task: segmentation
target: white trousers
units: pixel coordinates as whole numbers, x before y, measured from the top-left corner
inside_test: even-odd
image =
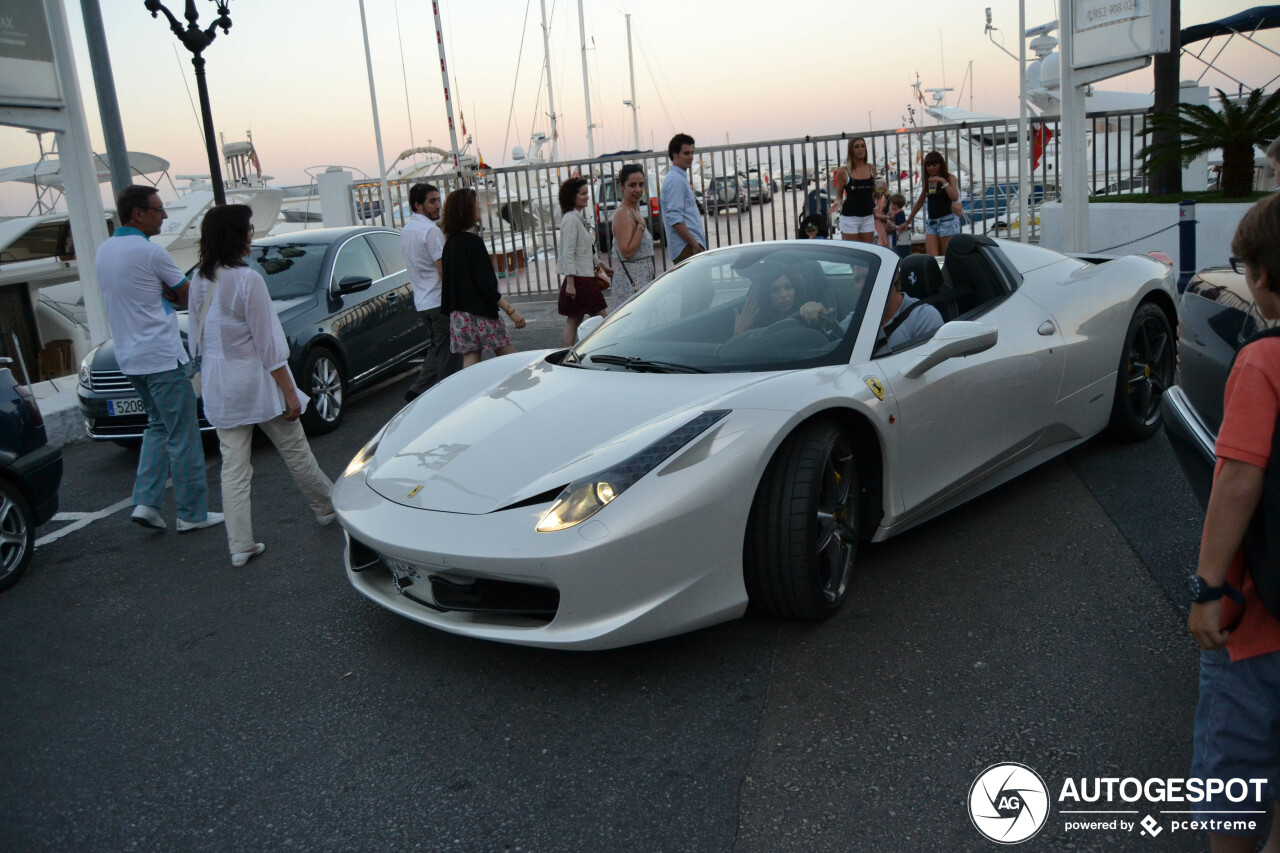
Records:
[[[250,425],[217,430],[222,454],[222,503],[231,554],[249,551],[255,543],[251,518],[251,481],[252,475],[251,450],[254,427]],[[282,415],[258,425],[277,448],[300,490],[317,517],[333,512],[330,498],[332,483],[318,466],[299,421],[288,421]]]

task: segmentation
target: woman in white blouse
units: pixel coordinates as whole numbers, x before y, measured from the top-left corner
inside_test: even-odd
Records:
[[[332,483],[319,468],[298,420],[309,400],[297,387],[287,365],[289,348],[263,277],[246,264],[252,241],[251,208],[245,204],[213,207],[202,220],[198,272],[191,281],[188,304],[192,313],[190,338],[201,361],[201,394],[207,419],[217,429],[222,455],[222,498],[232,564],[239,567],[265,550],[265,544],[254,541],[251,519],[251,444],[254,425],[260,427],[277,448],[321,526],[336,520],[330,500]]]
[[[562,184],[559,191],[559,201],[563,215],[560,228],[557,256],[557,270],[562,279],[558,299],[557,312],[566,318],[566,324],[562,332],[562,344],[567,347],[574,344],[578,327],[585,317],[593,315],[603,317],[607,314],[606,301],[595,278],[597,267],[611,276],[613,270],[597,255],[594,234],[587,221],[586,210],[590,202],[590,188],[586,180],[580,177],[571,177]]]

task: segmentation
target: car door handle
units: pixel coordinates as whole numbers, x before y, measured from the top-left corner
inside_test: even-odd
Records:
[[[1050,336],[1054,334],[1057,329],[1052,321],[1046,321],[1040,325],[1038,329],[1038,334],[1042,336]]]
[[[389,301],[394,301],[399,298],[399,292],[395,290],[391,290],[385,294],[385,298]]]

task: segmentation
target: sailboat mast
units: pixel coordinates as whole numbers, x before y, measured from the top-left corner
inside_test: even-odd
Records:
[[[380,214],[384,224],[390,224],[391,220],[389,215],[390,195],[386,177],[386,170],[374,81],[365,11],[364,0],[360,0],[359,5],[370,92],[380,177]],[[370,215],[374,214],[372,203],[370,209]]]
[[[558,162],[558,141],[557,116],[554,103],[550,57],[549,38],[549,30],[547,22],[545,0],[540,0],[544,49],[545,72],[551,133],[551,162]]]
[[[628,55],[628,62],[630,77],[630,99],[629,103],[633,114],[634,145],[637,151],[641,147],[638,123],[638,108],[636,100],[632,46],[632,40],[630,19],[631,15],[625,13],[627,35]]]
[[[587,129],[588,155],[590,159],[595,159],[591,110],[587,58],[587,53],[583,7],[583,0],[578,0],[578,4],[582,66],[584,85],[585,113]]]
[[[444,92],[454,169],[456,173],[461,174],[457,132],[454,119],[453,104],[451,97],[445,50],[439,6],[439,0],[432,0],[433,9],[436,28]]]

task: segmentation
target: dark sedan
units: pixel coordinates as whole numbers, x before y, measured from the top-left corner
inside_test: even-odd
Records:
[[[312,399],[301,421],[309,434],[326,433],[337,427],[343,415],[345,395],[400,369],[427,344],[426,329],[418,318],[397,230],[357,226],[297,232],[254,241],[248,262],[265,280],[290,346],[289,366],[300,388]],[[80,370],[79,402],[91,439],[136,442],[146,429],[146,416],[140,400],[116,363],[113,342],[109,340],[88,354]],[[212,429],[201,413],[201,430]],[[179,315],[185,335],[186,313]]]
[[[58,490],[62,474],[62,456],[60,448],[49,445],[42,415],[29,389],[17,383],[8,365],[10,359],[0,359],[0,590],[7,589],[17,581],[31,560],[35,547],[35,528],[51,519],[58,509]]]
[[[1232,361],[1243,344],[1259,331],[1276,323],[1264,319],[1256,309],[1243,276],[1226,267],[1203,270],[1190,281],[1179,305],[1179,354],[1181,373],[1178,384],[1163,395],[1162,404],[1166,431],[1180,464],[1201,504],[1207,507],[1215,461],[1214,447],[1223,416],[1224,389]]]

